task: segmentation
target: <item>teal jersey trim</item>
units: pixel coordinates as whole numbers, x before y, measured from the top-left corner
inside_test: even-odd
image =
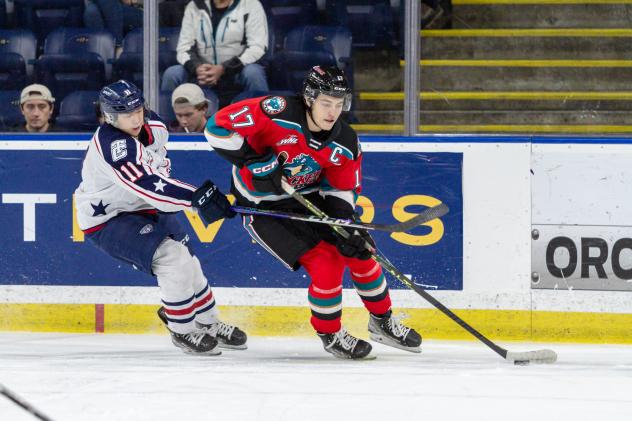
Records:
[[[302,130],[301,125],[298,124],[290,121],[279,119],[272,119],[273,122],[282,127],[286,129],[296,130],[297,131],[304,135],[304,134]]]
[[[338,149],[337,153],[341,154],[342,155],[351,160],[355,159],[354,158],[353,153],[347,148],[334,141],[327,145],[327,146],[332,152],[332,154],[337,147]]]
[[[217,125],[215,119],[215,114],[208,119],[206,126],[206,131],[207,131],[211,134],[223,137],[225,137],[229,136],[232,132],[222,127]]]

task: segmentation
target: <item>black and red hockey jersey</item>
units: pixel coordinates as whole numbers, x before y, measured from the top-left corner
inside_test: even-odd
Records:
[[[283,163],[283,174],[291,185],[302,194],[318,192],[325,197],[334,196],[350,205],[349,211],[353,212],[357,196],[361,189],[361,162],[362,156],[357,135],[349,125],[339,119],[330,132],[314,133],[309,131],[306,119],[306,109],[300,97],[269,96],[241,101],[220,110],[208,120],[205,131],[205,138],[219,154],[234,164],[232,171],[233,192],[237,197],[239,203],[273,208],[295,207],[295,201],[288,196],[257,192],[252,185],[252,175],[244,164],[248,160],[274,152]]]

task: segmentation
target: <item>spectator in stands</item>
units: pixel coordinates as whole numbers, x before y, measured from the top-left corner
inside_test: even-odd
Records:
[[[51,121],[51,118],[53,113],[55,100],[50,91],[46,86],[38,84],[32,84],[23,89],[20,96],[20,108],[26,122],[12,128],[12,131],[20,132],[39,133],[54,131],[54,127]]]
[[[269,91],[264,68],[258,62],[268,49],[268,30],[265,12],[259,0],[193,0],[186,6],[177,48],[177,59],[180,64],[168,68],[163,75],[161,90],[170,92],[185,81],[194,82],[213,91],[218,95],[220,107],[230,103],[231,98],[241,91],[254,90]]]
[[[114,35],[117,46],[121,46],[124,35],[131,30],[135,28],[142,27],[143,21],[142,0],[86,0],[86,5],[84,11],[84,23],[86,27],[101,30],[106,29]]]
[[[217,110],[217,105],[213,106],[213,110],[209,111],[210,102],[205,96],[203,91],[198,85],[190,83],[185,83],[176,88],[172,93],[171,102],[177,121],[169,125],[169,132],[187,132],[185,133],[197,132],[202,133],[206,125],[208,115],[215,113]]]

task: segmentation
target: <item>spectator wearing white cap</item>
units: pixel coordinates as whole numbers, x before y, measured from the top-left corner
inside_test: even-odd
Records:
[[[207,121],[207,116],[217,111],[217,104],[211,104],[209,100],[205,97],[204,93],[198,85],[191,83],[185,83],[178,86],[173,92],[171,98],[171,102],[177,121],[169,125],[169,132],[184,132],[188,133],[193,132],[203,132]]]
[[[50,90],[46,86],[39,84],[31,84],[23,89],[20,96],[20,109],[25,119],[25,123],[22,123],[12,129],[14,131],[35,133],[39,133],[54,131],[54,128],[51,119],[53,112],[55,99],[52,95]]]

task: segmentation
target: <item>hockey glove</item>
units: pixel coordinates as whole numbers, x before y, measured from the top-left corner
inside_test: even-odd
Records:
[[[336,233],[336,246],[338,250],[343,256],[363,260],[367,260],[371,258],[373,254],[373,251],[376,247],[374,241],[366,230],[354,229],[353,231],[349,230],[345,230],[350,234],[350,237],[346,239]],[[369,250],[365,245],[367,241],[373,250]]]
[[[192,206],[197,209],[198,213],[202,219],[207,225],[224,218],[232,218],[237,214],[231,209],[231,205],[226,197],[211,180],[207,180],[193,193],[192,202]]]
[[[245,163],[245,165],[252,174],[252,182],[255,189],[260,192],[271,192],[280,195],[284,193],[281,185],[282,173],[282,162],[279,162],[277,156],[272,153],[267,154],[267,155],[250,160]]]

